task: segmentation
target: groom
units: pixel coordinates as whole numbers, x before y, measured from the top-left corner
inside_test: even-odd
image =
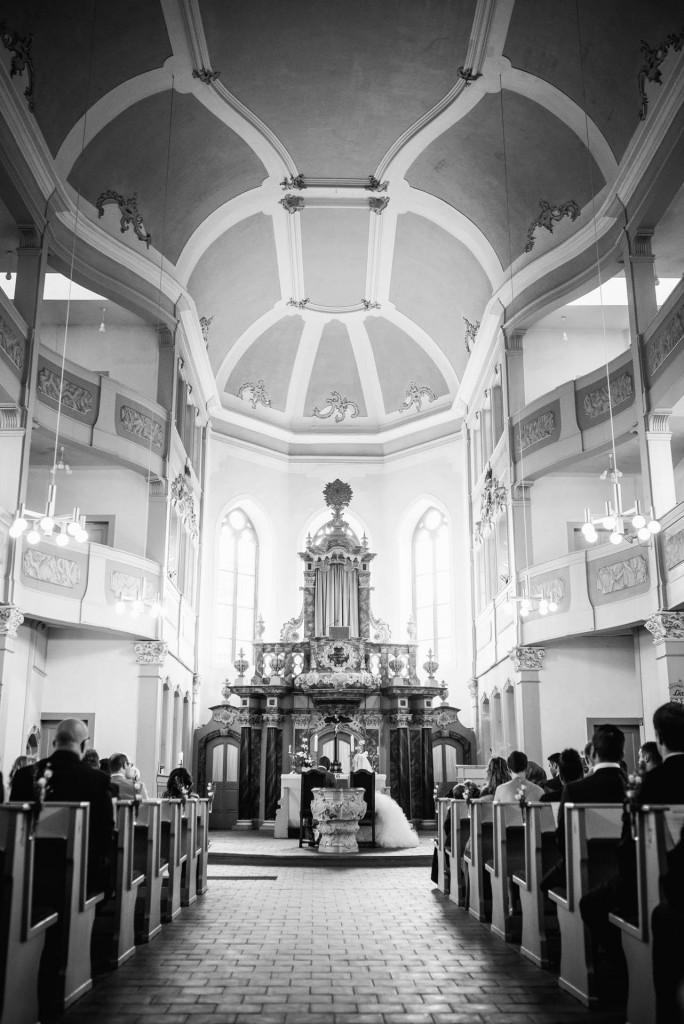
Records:
[[[317,768],[325,770],[325,776],[323,784],[323,788],[336,788],[336,779],[334,774],[330,770],[331,764],[330,759],[326,756],[319,757]]]

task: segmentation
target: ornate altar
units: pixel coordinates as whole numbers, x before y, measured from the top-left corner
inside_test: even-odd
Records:
[[[239,824],[274,822],[280,804],[279,819],[291,822],[298,810],[281,806],[291,789],[281,786],[281,775],[291,771],[294,751],[310,750],[313,762],[324,752],[331,758],[332,770],[345,776],[349,772],[353,754],[363,748],[376,772],[388,775],[391,794],[413,821],[434,820],[432,752],[433,701],[444,696],[447,685],[434,677],[439,665],[430,656],[422,667],[427,677],[421,680],[417,674],[415,642],[393,643],[389,626],[371,612],[371,565],[376,555],[368,549],[367,537],[358,538],[343,515],[353,495],[349,485],[338,480],[328,484],[323,493],[333,517],[306,541],[305,551],[298,553],[303,565],[302,607],[298,615],[284,623],[278,640],[268,641],[259,636],[254,642],[254,672],[250,680],[244,676],[249,663],[242,656],[236,660],[237,680],[224,686],[225,704],[212,709],[214,722],[240,735]],[[469,733],[458,722],[458,709],[447,709],[464,733]],[[232,694],[241,699],[239,709],[227,703]]]

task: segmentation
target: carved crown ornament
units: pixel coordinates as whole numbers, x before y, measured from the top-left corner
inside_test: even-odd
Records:
[[[654,644],[670,640],[684,640],[684,613],[678,612],[672,612],[658,611],[651,616],[644,624],[645,628],[652,634]]]
[[[568,216],[574,222],[580,214],[580,207],[574,199],[556,205],[552,205],[542,198],[539,202],[540,212],[531,223],[527,233],[527,241],[524,251],[529,253],[535,245],[535,232],[538,227],[543,227],[551,233],[553,232],[553,224]]]
[[[334,422],[339,423],[345,420],[348,412],[351,419],[359,417],[359,408],[357,404],[346,396],[342,397],[338,391],[333,390],[320,409],[317,405],[312,412],[312,418],[327,419],[334,415]]]
[[[104,205],[116,204],[120,212],[120,227],[121,233],[127,232],[131,226],[138,239],[146,243],[148,250],[153,236],[145,230],[142,214],[138,208],[137,192],[127,199],[113,189],[108,189],[99,196],[95,204],[98,211],[98,218],[102,218],[104,214]]]
[[[302,174],[294,176],[286,176],[279,184],[285,190],[293,189],[298,190],[304,190],[308,188],[338,188],[361,189],[373,192],[383,192],[387,190],[389,182],[379,180],[372,175],[364,178],[324,177],[309,177]]]
[[[506,507],[507,493],[506,488],[498,484],[497,480],[493,478],[491,466],[487,466],[480,506],[480,518],[475,524],[473,534],[475,547],[479,547],[491,533],[496,523],[501,519]]]
[[[215,318],[213,315],[209,317],[203,316],[199,318],[199,322],[204,342],[207,347],[209,343],[209,331]]]
[[[516,671],[539,671],[543,666],[543,662],[546,652],[543,648],[516,646],[509,653],[509,657],[513,663]]]
[[[436,397],[433,391],[427,386],[419,386],[412,380],[405,390],[405,398],[398,410],[401,413],[414,407],[418,412],[422,412],[422,403],[424,398],[427,398],[429,402],[435,401]]]
[[[23,77],[23,72],[27,71],[27,85],[24,91],[24,95],[27,99],[29,111],[33,112],[35,108],[34,100],[35,78],[35,72],[31,52],[33,38],[32,34],[21,38],[18,33],[9,31],[4,21],[0,25],[0,39],[5,47],[12,55],[10,66],[10,77]]]
[[[205,84],[210,84],[218,79],[221,75],[221,71],[215,71],[202,67],[198,69],[193,69],[192,73],[192,77],[198,79]]]

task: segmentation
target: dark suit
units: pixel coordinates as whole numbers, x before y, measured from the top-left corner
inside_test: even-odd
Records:
[[[643,804],[684,804],[684,754],[678,753],[668,756],[661,764],[645,774],[642,780],[639,792],[639,801]]]
[[[48,764],[53,772],[46,800],[60,802],[86,802],[90,803],[88,855],[88,890],[94,891],[103,887],[107,881],[107,865],[110,854],[114,825],[114,819],[109,777],[103,772],[85,765],[76,754],[69,751],[56,750],[50,757],[18,770],[13,778],[10,799],[14,801],[30,802],[36,799],[34,780],[42,776]]]
[[[539,798],[543,802],[556,802],[560,800],[563,788],[563,783],[559,777],[553,777],[544,785],[544,794]]]
[[[620,768],[597,768],[589,775],[580,780],[569,783],[564,786],[561,796],[557,829],[558,844],[562,855],[565,855],[565,818],[564,809],[566,804],[623,803],[625,792],[624,778]]]

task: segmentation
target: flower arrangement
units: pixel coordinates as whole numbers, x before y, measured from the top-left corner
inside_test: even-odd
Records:
[[[32,817],[30,831],[30,838],[33,838],[43,805],[46,799],[52,793],[52,788],[51,781],[53,777],[53,771],[51,763],[48,761],[40,774],[37,765],[34,771],[34,785],[35,799],[32,806]]]
[[[521,812],[523,823],[525,822],[525,808],[530,805],[527,796],[525,783],[523,781],[515,794],[516,799],[521,810]]]
[[[291,754],[291,769],[299,774],[305,768],[313,767],[314,761],[310,753],[308,740],[305,736],[301,741],[300,748]]]

